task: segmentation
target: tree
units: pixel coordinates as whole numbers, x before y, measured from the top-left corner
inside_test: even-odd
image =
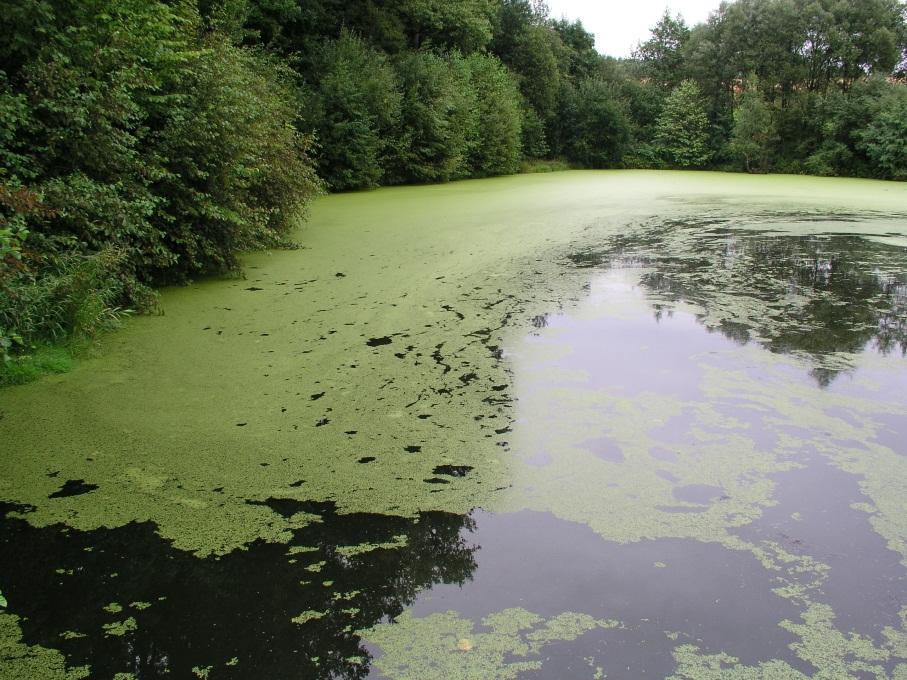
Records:
[[[759,88],[758,80],[754,77],[749,80],[747,88],[741,96],[739,104],[734,113],[734,125],[729,145],[732,153],[743,160],[747,172],[764,172],[768,170],[772,146],[777,140],[776,124],[773,118],[772,111]]]
[[[467,58],[470,81],[475,92],[477,121],[475,139],[470,153],[469,164],[471,174],[480,176],[512,173],[517,171],[521,155],[522,99],[512,73],[496,57],[476,53]]]
[[[684,62],[683,49],[690,35],[690,31],[681,15],[672,18],[667,9],[660,20],[651,31],[651,37],[643,43],[639,44],[633,56],[642,63],[648,76],[655,82],[666,89],[673,89],[684,77]]]
[[[397,68],[403,93],[400,137],[397,141],[391,179],[396,182],[437,182],[464,177],[468,174],[469,160],[477,134],[476,95],[470,80],[468,68],[463,58],[457,54],[447,57],[428,51],[411,52],[398,63]]]
[[[565,19],[549,21],[549,25],[560,39],[561,47],[559,57],[561,72],[566,74],[573,78],[578,79],[593,77],[602,65],[603,59],[596,51],[594,46],[595,38],[593,34],[587,31],[580,21],[569,22]]]
[[[400,116],[401,96],[394,71],[383,54],[368,46],[361,38],[344,31],[338,39],[324,41],[315,56],[312,83],[314,94],[303,113],[309,125],[316,130],[319,142],[318,165],[319,171],[331,187],[338,190],[376,186],[383,180]]]
[[[492,25],[497,9],[497,3],[493,0],[460,0],[453,2],[446,0],[398,0],[397,2],[387,3],[387,11],[391,10],[400,17],[408,38],[409,47],[416,49],[430,46],[447,50],[456,50],[466,54],[485,49],[492,37]]]
[[[882,98],[878,112],[866,128],[859,135],[864,149],[874,163],[880,175],[894,180],[907,180],[907,90],[901,86],[894,88]]]
[[[544,120],[550,119],[557,107],[557,96],[561,75],[555,53],[557,45],[557,37],[547,26],[531,25],[522,35],[509,58],[501,56],[503,60],[518,74],[521,92],[528,102]]]
[[[862,0],[858,2],[843,0],[798,0],[798,12],[805,22],[805,34],[801,50],[808,67],[808,84],[811,90],[824,90],[835,82],[845,91],[858,79],[866,74],[891,72],[901,57],[905,40],[904,7],[898,0]]]
[[[669,166],[681,168],[703,167],[712,156],[708,146],[709,121],[700,98],[700,90],[694,81],[686,80],[676,87],[667,98],[663,109],[657,121],[654,143],[658,154]]]
[[[569,159],[589,167],[602,168],[619,167],[630,136],[630,126],[625,109],[614,87],[599,79],[586,79],[566,95],[567,105],[562,113],[566,127],[572,132],[565,142],[564,149]]]

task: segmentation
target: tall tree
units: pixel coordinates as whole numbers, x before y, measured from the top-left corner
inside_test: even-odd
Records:
[[[467,176],[470,156],[477,135],[476,94],[469,77],[469,70],[463,58],[457,54],[447,57],[428,51],[411,52],[398,63],[397,68],[403,92],[401,131],[392,168],[392,179],[397,182],[438,182]]]
[[[771,109],[759,87],[758,78],[752,77],[747,84],[747,88],[740,97],[739,105],[734,112],[734,126],[729,145],[731,152],[743,160],[747,172],[764,172],[768,171],[773,144],[777,141],[776,123],[773,117]]]
[[[375,186],[381,182],[400,116],[401,97],[394,72],[384,55],[368,45],[359,37],[344,30],[338,39],[324,41],[314,56],[311,78],[314,96],[305,101],[303,116],[317,132],[319,144],[318,163],[319,171],[333,189],[345,189]]]
[[[690,31],[681,15],[673,16],[666,10],[660,20],[651,30],[651,37],[646,41],[639,44],[634,53],[634,58],[642,62],[646,74],[656,83],[667,89],[672,89],[685,78],[683,48],[690,36]]]
[[[692,168],[704,166],[712,155],[708,147],[709,129],[709,121],[702,103],[699,88],[693,80],[685,80],[671,92],[657,121],[654,142],[658,153],[669,166],[679,168]]]
[[[476,132],[469,158],[470,174],[481,176],[511,173],[517,170],[521,156],[522,100],[513,75],[497,58],[490,55],[476,53],[466,58],[470,81],[476,95]]]

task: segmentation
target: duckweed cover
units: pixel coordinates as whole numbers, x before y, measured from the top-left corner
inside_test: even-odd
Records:
[[[71,373],[0,391],[0,678],[669,678],[907,678],[907,186],[872,181],[689,173],[611,171],[553,173],[322,197],[298,237],[304,248],[247,255],[244,278],[209,280],[162,292],[163,315],[134,319]]]

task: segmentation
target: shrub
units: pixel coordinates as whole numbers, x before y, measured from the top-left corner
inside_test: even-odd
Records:
[[[126,308],[141,309],[154,304],[147,285],[236,268],[236,250],[284,241],[320,185],[308,154],[312,139],[295,131],[298,98],[290,70],[259,50],[238,47],[217,33],[205,33],[194,4],[139,0],[96,0],[74,3],[11,0],[7,9],[12,25],[0,41],[0,149],[0,345],[5,359],[45,342],[79,343],[116,321]]]
[[[522,124],[521,97],[514,76],[496,57],[476,53],[466,59],[470,83],[475,92],[477,121],[474,140],[469,158],[470,174],[482,176],[512,173],[518,169],[521,152],[521,132]]]
[[[676,87],[665,101],[663,109],[657,120],[654,144],[660,157],[670,166],[680,168],[691,168],[702,167],[709,161],[711,154],[708,147],[709,129],[709,121],[700,97],[700,90],[696,83],[690,80],[686,80]]]
[[[465,177],[469,172],[469,160],[477,137],[476,96],[465,60],[460,55],[442,56],[429,51],[419,51],[407,55],[396,65],[403,92],[401,127],[393,168],[393,179],[398,182],[436,182]]]
[[[359,37],[344,31],[339,39],[322,42],[315,54],[312,83],[312,96],[304,113],[306,121],[317,133],[320,148],[317,155],[319,171],[331,188],[339,190],[375,186],[383,181],[400,115],[401,97],[394,72],[383,55],[365,44]]]

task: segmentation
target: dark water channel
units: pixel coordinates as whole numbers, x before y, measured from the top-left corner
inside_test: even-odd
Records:
[[[565,268],[588,270],[590,285],[581,308],[537,318],[523,346],[512,348],[518,397],[546,412],[548,420],[535,421],[515,402],[513,487],[467,516],[428,511],[415,518],[336,513],[333,505],[272,499],[268,505],[277,514],[312,513],[321,519],[296,532],[288,545],[258,543],[222,557],[201,559],[173,548],[149,523],[85,532],[58,525],[36,529],[26,521],[29,507],[0,506],[0,568],[4,594],[28,644],[61,650],[69,666],[90,665],[92,679],[131,673],[140,678],[362,678],[406,665],[381,666],[380,659],[398,653],[363,639],[358,631],[390,623],[405,611],[419,619],[450,610],[475,623],[507,608],[520,607],[546,618],[573,611],[621,624],[553,641],[533,656],[541,667],[519,674],[528,678],[663,678],[677,670],[676,647],[694,644],[702,654],[730,654],[743,666],[779,660],[808,677],[819,671],[816,659],[795,649],[803,634],[779,623],[799,620],[811,602],[831,606],[837,628],[885,646],[884,628],[898,629],[907,599],[907,572],[892,535],[907,527],[892,496],[907,495],[907,476],[890,461],[907,458],[907,255],[905,248],[853,235],[793,235],[764,230],[741,231],[718,224],[660,224],[569,255]],[[634,405],[653,393],[670,395],[683,405],[708,401],[718,421],[686,407],[646,426],[645,456],[605,425],[585,423],[558,394],[575,384],[580,373],[582,390]],[[640,478],[669,491],[664,498],[640,490],[641,530],[585,501],[545,503],[536,488],[547,483],[569,497],[571,487],[559,487],[557,462],[569,451],[587,463],[602,494],[627,491]],[[714,475],[707,455],[725,439],[730,448],[746,440],[739,469],[716,457]],[[762,551],[820,562],[822,570],[766,566]],[[805,403],[802,419],[774,397],[784,384]],[[892,652],[873,663],[888,675],[907,660]],[[741,488],[766,483],[766,499],[740,501]],[[743,375],[737,386],[714,387],[709,375]],[[81,480],[59,480],[67,493],[92,493]],[[469,469],[441,468],[435,480],[466,475]],[[807,589],[804,598],[775,591],[791,583]],[[521,369],[534,374],[520,396]],[[881,468],[889,486],[863,472]]]

